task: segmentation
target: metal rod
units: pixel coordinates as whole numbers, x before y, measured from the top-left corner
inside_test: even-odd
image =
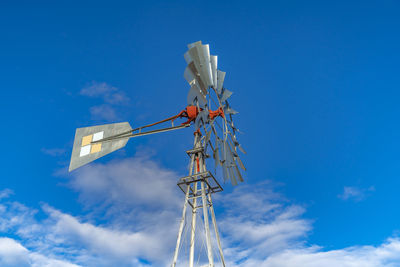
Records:
[[[213,224],[217,240],[218,248],[219,252],[223,267],[226,267],[224,258],[221,244],[220,239],[220,237],[216,221],[215,213],[213,207],[212,199],[211,198],[211,194],[208,194],[208,198],[210,205],[210,210]]]
[[[197,198],[194,198],[193,201],[192,215],[191,230],[190,246],[189,263],[189,267],[193,267],[194,265],[194,259],[195,239],[196,223],[197,207],[196,209],[197,203]],[[198,133],[195,134],[196,141],[195,148],[197,148],[201,146],[200,137]],[[194,196],[196,196],[197,192],[197,186],[198,182],[194,182],[193,188]],[[196,166],[194,166],[195,173],[196,175],[199,171]],[[197,153],[196,157],[199,157],[201,153]]]
[[[193,267],[194,262],[194,258],[195,240],[196,220],[197,210],[196,206],[197,204],[197,198],[194,198],[193,201],[192,216],[191,229],[190,248],[189,263],[189,267]],[[194,192],[197,193],[197,186],[198,182],[195,182],[194,185]]]
[[[145,132],[133,134],[120,135],[112,136],[107,138],[101,139],[97,141],[91,142],[93,144],[101,142],[111,141],[119,139],[127,138],[131,138],[136,137],[147,135],[158,133],[171,131],[180,129],[185,128],[190,126],[190,124],[187,124],[178,126],[173,127],[169,127]]]
[[[214,265],[214,261],[213,257],[211,239],[210,234],[209,223],[208,208],[205,190],[205,182],[201,180],[201,193],[202,199],[203,213],[206,235],[207,253],[209,261],[209,266],[213,267]],[[201,158],[200,161],[201,161],[201,165],[202,171],[205,169],[204,158]]]

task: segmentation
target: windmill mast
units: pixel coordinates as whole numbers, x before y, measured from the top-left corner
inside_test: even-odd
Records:
[[[197,216],[200,216],[199,211],[202,211],[207,250],[208,266],[214,266],[213,245],[211,239],[209,216],[211,216],[213,226],[215,233],[220,259],[223,267],[225,267],[225,263],[223,254],[217,225],[214,210],[212,204],[212,199],[211,194],[222,191],[222,188],[213,175],[206,168],[205,159],[207,156],[201,141],[201,136],[199,132],[195,132],[194,145],[193,149],[186,152],[190,157],[190,162],[189,175],[178,180],[178,185],[185,194],[185,197],[178,235],[172,266],[175,267],[177,262],[182,240],[182,234],[185,223],[186,214],[188,205],[191,209],[190,245],[189,260],[189,267],[194,267],[195,251],[195,240],[197,227],[196,226]]]

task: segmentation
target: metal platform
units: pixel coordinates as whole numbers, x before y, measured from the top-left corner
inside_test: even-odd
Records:
[[[194,197],[199,197],[200,193],[195,194],[192,188],[191,184],[195,183],[196,182],[203,181],[207,184],[206,194],[211,193],[215,193],[223,191],[223,189],[216,179],[215,178],[210,171],[205,171],[207,172],[203,172],[180,178],[177,184],[184,194],[185,194],[186,190],[189,185],[190,187],[189,197],[193,198]]]

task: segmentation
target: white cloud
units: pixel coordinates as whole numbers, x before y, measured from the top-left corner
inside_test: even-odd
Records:
[[[118,117],[114,108],[109,105],[105,104],[101,104],[103,105],[99,105],[90,107],[90,112],[92,120],[97,120],[114,121],[118,119]]]
[[[88,97],[95,98],[100,98],[105,102],[101,104],[90,107],[90,113],[93,120],[97,120],[114,121],[118,119],[117,111],[117,107],[129,103],[129,99],[123,91],[104,82],[100,83],[96,82],[92,82],[91,84],[81,89],[80,94]]]
[[[66,261],[50,258],[39,253],[32,252],[15,240],[10,238],[4,237],[0,237],[0,265],[3,267],[26,267],[30,266],[35,267],[79,267],[78,265],[70,263]]]
[[[232,265],[239,262],[246,262],[246,258],[257,259],[262,259],[267,256],[285,249],[296,247],[301,245],[311,229],[311,222],[300,217],[306,211],[303,207],[296,205],[288,205],[286,200],[280,195],[274,192],[274,186],[269,183],[265,183],[254,186],[245,185],[238,187],[230,194],[224,194],[218,202],[224,203],[225,210],[219,221],[219,227],[222,233],[224,242],[228,249],[226,249],[226,255],[230,260]]]
[[[36,210],[4,198],[0,203],[0,232],[4,235],[12,234],[17,237],[18,241],[8,238],[0,239],[0,266],[14,266],[16,259],[20,261],[16,266],[54,266],[165,266],[170,264],[175,245],[183,195],[176,186],[179,174],[164,168],[144,155],[133,158],[101,164],[91,164],[72,173],[70,186],[79,193],[81,201],[90,212],[80,217],[67,214],[44,203],[41,210]],[[362,267],[400,266],[400,238],[390,238],[379,246],[355,246],[334,250],[327,250],[322,247],[306,244],[307,236],[312,229],[312,221],[302,218],[305,210],[302,206],[293,204],[276,192],[275,186],[269,182],[255,185],[243,185],[236,187],[232,193],[219,193],[214,198],[214,205],[219,210],[217,218],[227,266],[248,267],[284,267],[301,266],[314,267],[325,266]],[[201,243],[197,243],[196,251],[205,251]],[[180,260],[187,258],[187,254],[182,250]],[[185,227],[187,239],[190,221]],[[40,219],[35,218],[37,213],[43,213]],[[204,235],[198,235],[199,241],[204,240]]]
[[[9,238],[0,238],[0,265],[3,266],[28,266],[29,262],[28,254],[28,250],[20,244],[14,240]]]
[[[264,260],[250,259],[242,264],[237,265],[243,267],[254,267],[258,266],[267,267],[288,267],[297,266],[318,267],[322,266],[327,267],[335,267],[339,266],[344,267],[395,267],[400,265],[400,240],[397,238],[390,238],[379,246],[355,246],[337,250],[323,251],[321,247],[315,246],[285,250],[279,253],[273,254]]]
[[[124,92],[115,87],[112,86],[104,82],[100,83],[96,82],[92,82],[92,84],[81,89],[80,94],[85,96],[92,97],[101,97],[106,103],[115,105],[118,104],[125,104],[129,102],[129,99]]]
[[[144,155],[140,155],[134,157],[110,162],[106,164],[95,163],[84,166],[71,174],[71,186],[80,193],[80,199],[87,205],[96,206],[101,203],[115,207],[127,209],[148,207],[153,209],[172,210],[176,209],[180,205],[180,201],[183,195],[176,185],[176,183],[180,175],[170,170],[164,168]]]
[[[13,194],[13,191],[9,189],[3,189],[5,190],[1,190],[0,193],[0,200],[4,198],[8,198],[9,196]]]
[[[52,156],[58,156],[62,155],[66,153],[66,149],[58,148],[52,148],[48,149],[46,148],[42,148],[41,150],[44,154]]]
[[[362,188],[347,186],[345,186],[342,194],[338,195],[338,199],[339,198],[343,200],[353,200],[357,202],[364,200],[371,192],[375,191],[375,188],[372,186],[366,189]]]

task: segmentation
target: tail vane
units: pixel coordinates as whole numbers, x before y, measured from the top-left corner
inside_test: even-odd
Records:
[[[116,123],[89,127],[80,128],[76,129],[74,142],[69,169],[70,171],[87,164],[95,160],[108,154],[125,146],[129,138],[122,135],[117,139],[109,140],[103,142],[100,140],[106,139],[111,136],[113,136],[128,132],[132,129],[128,122],[124,122],[120,123]]]

